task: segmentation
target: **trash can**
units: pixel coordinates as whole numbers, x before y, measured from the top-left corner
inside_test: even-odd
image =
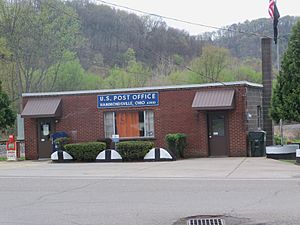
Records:
[[[265,156],[266,152],[266,132],[264,131],[252,131],[248,133],[249,147],[249,156],[252,157],[258,157]]]

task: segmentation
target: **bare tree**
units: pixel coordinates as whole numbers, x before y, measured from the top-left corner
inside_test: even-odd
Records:
[[[43,87],[46,77],[48,69],[54,65],[59,66],[65,51],[70,50],[74,50],[78,47],[79,41],[79,30],[80,26],[75,13],[72,9],[68,7],[62,2],[54,0],[35,1],[27,0],[9,0],[11,1],[0,0],[0,20],[1,26],[0,28],[1,36],[5,38],[7,42],[7,46],[12,55],[11,60],[15,63],[18,92],[19,98],[23,92],[39,91]],[[55,77],[52,82],[56,82]]]

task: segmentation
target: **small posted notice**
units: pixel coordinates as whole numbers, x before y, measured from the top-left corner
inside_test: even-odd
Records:
[[[16,161],[17,159],[16,151],[14,150],[7,150],[7,161]]]

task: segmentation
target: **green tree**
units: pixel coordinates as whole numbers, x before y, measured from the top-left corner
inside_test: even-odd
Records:
[[[128,66],[131,62],[135,62],[136,60],[136,55],[135,51],[131,48],[128,48],[126,52],[123,54],[123,58],[124,66]]]
[[[151,77],[151,71],[149,68],[145,67],[139,62],[134,61],[132,60],[126,68],[123,68],[115,67],[109,71],[109,75],[104,79],[105,87],[108,88],[121,88],[140,87],[147,86],[147,83],[150,81]]]
[[[222,72],[221,76],[223,79],[223,81],[248,81],[258,83],[262,83],[261,62],[259,59],[250,58],[244,59],[239,59],[231,56],[230,65]]]
[[[41,91],[45,91],[49,90],[54,91],[69,91],[78,90],[93,89],[97,89],[101,88],[102,83],[102,79],[100,75],[91,73],[84,70],[75,54],[71,52],[66,52],[63,57],[61,61],[59,67],[58,65],[54,65],[50,67],[46,75],[45,85],[47,89],[41,89]],[[52,82],[55,78],[57,82]]]
[[[87,73],[86,73],[84,77],[81,85],[82,89],[87,90],[94,90],[103,88],[104,85],[103,78],[97,74]]]
[[[291,36],[289,42],[287,50],[284,55],[282,62],[281,68],[273,94],[272,101],[271,112],[271,116],[277,123],[281,118],[285,121],[293,121],[300,122],[300,64],[300,20],[293,28]]]
[[[50,67],[45,75],[45,77],[44,88],[40,88],[40,91],[68,91],[72,90],[81,89],[81,84],[85,71],[84,71],[74,53],[70,52],[66,52],[63,56],[59,65],[55,64]],[[37,72],[34,76],[38,77],[40,74]]]
[[[8,49],[6,40],[4,38],[0,38],[0,81],[2,81],[2,88],[8,95],[10,99],[14,102],[18,97],[16,81],[17,80],[16,78],[15,63],[14,63],[10,60],[11,58],[11,53]]]
[[[104,82],[106,88],[112,88],[110,89],[117,88],[130,88],[131,86],[131,78],[127,72],[126,74],[126,71],[121,69],[117,67],[115,67],[109,71],[109,76],[105,78]]]
[[[209,82],[215,82],[220,80],[220,75],[223,70],[229,65],[230,53],[228,49],[217,47],[218,46],[206,45],[208,46],[203,47],[201,57],[196,58],[192,61],[191,66],[192,70],[199,75],[198,76],[198,83]]]
[[[56,0],[33,1],[29,0],[11,0],[13,1],[0,0],[0,35],[6,39],[8,49],[12,54],[11,60],[15,63],[16,67],[18,93],[19,98],[23,92],[39,91],[42,89],[48,89],[44,85],[46,80],[46,76],[49,69],[54,65],[60,66],[60,63],[66,51],[72,51],[76,49],[81,41],[80,36],[80,23],[76,19],[76,14],[73,9],[67,6],[64,2]],[[53,82],[56,82],[55,76]]]
[[[142,63],[134,61],[130,61],[127,67],[126,68],[126,73],[129,75],[130,79],[130,87],[141,87],[146,86],[147,81],[151,78],[151,72],[148,68],[143,66]]]
[[[9,127],[13,126],[15,121],[16,116],[10,106],[11,105],[11,101],[9,99],[8,95],[2,91],[1,82],[0,80],[0,130],[4,130]]]
[[[183,70],[185,71],[175,71],[173,72],[168,76],[165,78],[169,81],[168,83],[172,85],[185,84],[194,84],[199,82],[199,78],[197,73],[196,75],[195,73],[188,70]]]

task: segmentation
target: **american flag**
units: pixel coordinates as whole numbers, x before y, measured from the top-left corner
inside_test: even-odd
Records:
[[[274,16],[274,10],[275,0],[269,0],[269,6],[268,11],[271,18],[275,17]]]
[[[269,0],[269,6],[268,11],[270,16],[273,20],[274,36],[274,40],[275,44],[277,44],[278,28],[277,29],[278,22],[279,17],[280,19],[280,15],[276,5],[276,1],[274,0]]]

